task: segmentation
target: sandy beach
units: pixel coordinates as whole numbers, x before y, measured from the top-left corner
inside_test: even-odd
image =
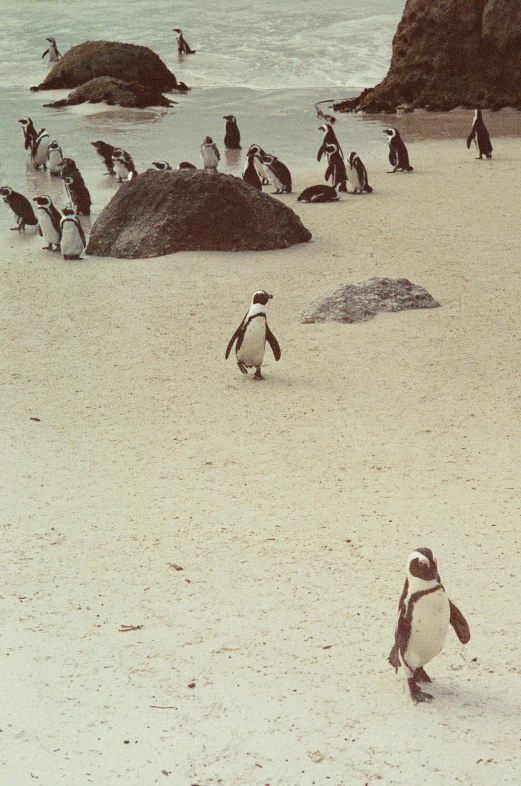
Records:
[[[410,144],[413,174],[385,174],[385,156],[369,173],[374,195],[348,196],[333,205],[299,205],[296,193],[283,197],[313,233],[313,242],[282,251],[258,253],[188,253],[137,261],[90,258],[70,263],[43,250],[32,232],[2,237],[2,397],[4,472],[3,602],[6,615],[2,661],[3,707],[0,784],[77,784],[273,786],[518,785],[521,778],[520,715],[519,528],[521,301],[519,234],[520,139],[501,137],[491,161],[478,161],[460,138]],[[387,662],[408,554],[419,545],[434,549],[445,589],[470,622],[472,640],[463,648],[451,630],[442,654],[431,665],[433,704],[413,705],[403,675],[396,676]],[[310,301],[340,285],[377,276],[404,277],[427,289],[443,306],[438,309],[381,315],[363,324],[300,325],[299,314]],[[278,364],[267,350],[265,381],[256,385],[223,356],[227,344],[258,287],[274,293],[267,316],[283,352]]]

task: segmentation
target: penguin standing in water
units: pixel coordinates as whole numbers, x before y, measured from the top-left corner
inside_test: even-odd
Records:
[[[63,216],[61,220],[61,251],[65,260],[82,260],[81,256],[86,246],[86,241],[84,232],[78,217],[73,208],[67,207],[62,210]]]
[[[284,193],[291,193],[292,189],[292,181],[291,174],[287,166],[280,161],[273,155],[265,154],[261,159],[263,165],[267,176],[275,189],[275,194]]]
[[[130,180],[138,174],[134,165],[133,160],[129,153],[121,149],[117,148],[112,155],[112,159],[117,180],[121,183],[124,180]]]
[[[64,181],[69,198],[75,208],[77,213],[86,216],[90,215],[91,201],[90,194],[86,186],[83,178],[73,159],[68,158],[64,158],[61,167],[61,177]]]
[[[31,118],[29,117],[18,120],[18,121],[22,126],[24,137],[24,145],[25,149],[31,151],[38,134]]]
[[[17,225],[10,229],[14,231],[24,231],[26,225],[37,226],[38,222],[33,209],[28,199],[20,193],[15,191],[10,186],[2,186],[0,189],[0,195],[16,217]]]
[[[33,165],[37,170],[41,167],[46,170],[49,145],[49,136],[43,128],[36,138],[31,148],[31,157]]]
[[[203,168],[206,170],[211,170],[216,171],[220,160],[220,154],[218,149],[212,138],[208,136],[206,136],[200,148],[201,152],[201,156],[203,163]]]
[[[262,157],[267,155],[263,149],[257,144],[252,144],[248,150],[248,156],[253,154],[254,158],[254,164],[260,178],[262,186],[270,184],[266,172],[262,162]]]
[[[368,183],[368,176],[365,166],[356,152],[351,152],[349,159],[347,170],[347,176],[354,190],[355,194],[364,192],[368,193],[372,193],[373,189]]]
[[[63,159],[62,150],[57,141],[53,141],[49,146],[47,160],[47,168],[51,176],[60,176],[61,172],[61,166]]]
[[[281,356],[281,351],[277,340],[268,326],[266,316],[266,305],[273,296],[262,290],[254,293],[252,300],[251,307],[230,340],[226,349],[225,358],[228,359],[234,343],[236,342],[236,349],[237,365],[243,374],[248,375],[247,369],[252,367],[256,369],[253,380],[257,381],[264,379],[261,372],[261,368],[264,357],[266,340],[270,345],[277,362]]]
[[[114,163],[112,157],[115,152],[118,148],[102,141],[98,141],[91,143],[94,147],[99,156],[102,158],[107,169],[107,172],[104,174],[115,175],[114,167]]]
[[[476,109],[473,123],[471,131],[467,139],[467,148],[470,149],[472,141],[474,141],[479,152],[478,159],[482,160],[483,154],[488,159],[492,157],[492,153],[493,149],[488,131],[482,118],[482,112],[480,109]]]
[[[50,62],[57,62],[61,57],[61,53],[58,51],[55,38],[50,37],[45,39],[49,42],[49,46],[42,55],[42,60],[48,53]]]
[[[332,123],[325,123],[319,127],[319,130],[323,131],[324,135],[322,143],[317,154],[317,161],[320,162],[321,158],[327,151],[327,145],[333,144],[337,145],[338,153],[343,160],[344,157],[342,149],[331,124]]]
[[[251,186],[262,191],[262,182],[255,165],[255,155],[248,151],[245,166],[242,175],[243,180]]]
[[[49,244],[41,250],[60,251],[61,229],[61,216],[59,212],[53,204],[52,200],[48,195],[38,196],[32,199],[37,203],[39,234]]]
[[[433,699],[433,695],[423,692],[418,686],[417,682],[432,682],[422,667],[441,652],[449,625],[452,625],[461,643],[467,643],[470,639],[470,632],[468,624],[459,610],[448,598],[437,571],[437,562],[431,550],[427,548],[419,548],[410,555],[407,566],[407,577],[399,603],[398,620],[395,633],[395,641],[389,656],[389,661],[396,671],[403,665],[412,699],[416,702],[427,702]]]
[[[196,50],[192,50],[184,38],[183,35],[182,29],[178,28],[173,28],[173,31],[177,33],[177,39],[178,53],[187,55],[196,53]]]
[[[347,192],[347,188],[346,183],[347,179],[347,175],[345,163],[340,151],[337,143],[327,143],[325,150],[328,161],[328,165],[325,174],[325,180],[327,181],[331,179],[332,187],[336,189],[338,186],[340,191]]]
[[[408,152],[405,144],[396,128],[387,128],[382,131],[388,135],[389,153],[389,160],[394,169],[389,173],[394,173],[398,170],[409,172],[413,171],[413,167],[410,166]]]
[[[240,140],[240,133],[235,116],[229,115],[222,118],[226,120],[224,143],[226,149],[241,149]]]

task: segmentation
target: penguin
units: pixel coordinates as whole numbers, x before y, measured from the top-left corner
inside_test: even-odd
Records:
[[[178,170],[187,169],[197,169],[197,167],[189,162],[185,161],[181,161],[177,168]]]
[[[228,343],[224,358],[228,359],[232,346],[236,342],[235,348],[238,367],[243,374],[248,375],[248,368],[255,367],[254,381],[262,380],[261,366],[264,358],[266,340],[270,345],[277,362],[281,356],[281,351],[277,340],[268,326],[266,316],[266,305],[273,296],[265,291],[261,290],[254,293],[250,309]]]
[[[255,155],[248,152],[244,169],[242,175],[243,180],[251,186],[262,191],[262,182],[255,165]]]
[[[22,126],[24,137],[24,145],[25,149],[31,151],[38,134],[31,118],[27,117],[19,120],[18,121]]]
[[[82,260],[81,256],[86,246],[86,241],[84,232],[78,217],[73,208],[67,207],[62,210],[61,227],[61,251],[65,260]]]
[[[474,119],[471,131],[467,139],[467,147],[469,150],[473,139],[479,152],[478,159],[482,160],[483,154],[488,159],[492,157],[492,153],[493,149],[488,131],[482,118],[482,111],[476,108],[475,112]]]
[[[324,177],[326,181],[331,180],[333,188],[340,186],[340,191],[347,193],[347,188],[346,183],[347,179],[347,175],[345,163],[343,157],[340,152],[338,143],[327,143],[325,150],[328,160],[328,164]]]
[[[341,184],[339,184],[334,188],[330,186],[321,184],[320,184],[306,188],[299,196],[297,201],[302,202],[309,202],[318,203],[338,201],[341,188]]]
[[[182,29],[178,28],[173,28],[173,31],[177,33],[177,38],[178,54],[192,54],[196,53],[196,50],[192,50],[186,41],[183,36]]]
[[[104,174],[115,175],[114,167],[114,163],[112,157],[114,153],[118,148],[102,141],[97,141],[91,143],[100,157],[103,158],[104,163],[108,171]]]
[[[57,141],[53,141],[49,146],[47,160],[47,167],[51,176],[60,176],[61,172],[61,164],[63,159],[62,150]]]
[[[224,143],[226,149],[241,149],[240,140],[240,133],[235,116],[229,115],[222,118],[226,120]]]
[[[164,161],[155,161],[157,162],[152,162],[152,165],[156,170],[161,171],[172,171],[172,167],[168,162]]]
[[[418,686],[417,682],[432,682],[422,667],[441,652],[449,625],[453,627],[461,643],[466,644],[470,639],[469,627],[463,615],[447,596],[438,574],[437,561],[430,548],[419,548],[410,555],[407,565],[407,576],[402,594],[399,601],[398,618],[395,634],[395,641],[389,656],[389,661],[396,671],[403,666],[412,699],[416,702],[427,702],[433,699],[433,695],[423,692]]]
[[[17,223],[15,227],[10,228],[14,231],[24,231],[26,225],[36,226],[38,222],[33,209],[28,199],[8,186],[2,186],[0,189],[0,195],[16,217]]]
[[[397,129],[395,128],[387,128],[382,131],[388,135],[389,153],[389,161],[394,168],[391,173],[394,173],[398,170],[409,172],[413,171],[413,167],[410,166],[408,152],[406,147]]]
[[[212,170],[216,171],[217,169],[220,158],[220,154],[216,145],[210,136],[206,136],[200,148],[201,152],[201,156],[203,163],[203,169]]]
[[[124,180],[130,180],[138,174],[135,168],[133,160],[129,153],[121,149],[117,148],[112,155],[112,159],[114,166],[116,178],[120,184]]]
[[[69,198],[75,208],[77,213],[86,216],[90,215],[91,202],[91,198],[82,176],[73,159],[68,158],[64,158],[61,167],[61,177],[64,181]]]
[[[284,193],[291,193],[292,189],[292,180],[290,172],[288,168],[274,156],[269,154],[262,156],[261,160],[267,175],[272,184],[275,188],[275,194]]]
[[[37,170],[41,167],[46,170],[49,145],[49,136],[43,128],[34,141],[31,150],[31,157],[33,165]]]
[[[322,143],[317,154],[317,161],[320,162],[321,158],[326,152],[326,146],[329,144],[334,144],[338,147],[338,152],[342,159],[344,158],[342,149],[331,124],[332,123],[325,123],[319,127],[319,130],[323,131],[324,135]]]
[[[61,229],[61,216],[58,210],[54,206],[51,198],[46,195],[34,197],[33,200],[37,203],[39,234],[49,244],[41,250],[60,251]]]
[[[254,164],[257,171],[261,180],[261,185],[268,185],[269,183],[265,169],[262,162],[262,157],[267,155],[263,149],[257,144],[252,144],[248,150],[248,155],[254,155]]]
[[[49,46],[42,55],[42,60],[48,53],[50,62],[57,62],[61,57],[61,53],[58,51],[55,38],[50,37],[45,39],[45,40],[49,42]]]
[[[365,166],[356,152],[351,152],[349,159],[347,170],[347,176],[354,190],[354,194],[363,192],[372,193],[373,189],[368,183],[368,176]]]

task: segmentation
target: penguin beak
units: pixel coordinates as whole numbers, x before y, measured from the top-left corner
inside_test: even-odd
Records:
[[[274,298],[273,297],[273,295],[268,293],[269,300],[270,299]]]

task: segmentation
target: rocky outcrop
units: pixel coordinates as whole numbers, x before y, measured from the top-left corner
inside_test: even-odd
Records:
[[[301,315],[301,322],[306,323],[333,321],[348,323],[367,321],[382,311],[391,312],[412,309],[435,308],[441,306],[426,290],[412,283],[406,279],[373,278],[357,284],[348,284],[336,290],[328,295],[313,302]]]
[[[110,77],[98,77],[85,83],[71,92],[67,98],[44,104],[44,106],[54,108],[85,103],[97,103],[104,102],[109,105],[118,105],[123,107],[142,108],[150,106],[170,106],[175,103],[166,98],[162,93],[154,88],[148,88],[136,82],[128,82]]]
[[[337,104],[334,108],[341,111],[394,112],[401,106],[409,109],[420,107],[437,111],[446,111],[458,107],[499,109],[504,106],[521,107],[521,5],[518,0],[408,0],[394,38],[390,68],[384,80],[373,89],[368,89],[355,99]]]
[[[125,43],[106,41],[87,41],[68,50],[49,72],[43,82],[31,90],[39,90],[77,87],[95,78],[108,76],[127,82],[135,82],[159,92],[188,89],[184,83],[179,83],[156,53],[147,47]]]
[[[149,170],[122,185],[110,202],[99,215],[92,228],[88,248],[90,255],[124,258],[154,257],[185,250],[239,251],[250,250],[258,251],[285,248],[297,243],[310,241],[311,235],[294,212],[280,201],[248,185],[240,178],[216,172],[201,170],[156,171]]]

